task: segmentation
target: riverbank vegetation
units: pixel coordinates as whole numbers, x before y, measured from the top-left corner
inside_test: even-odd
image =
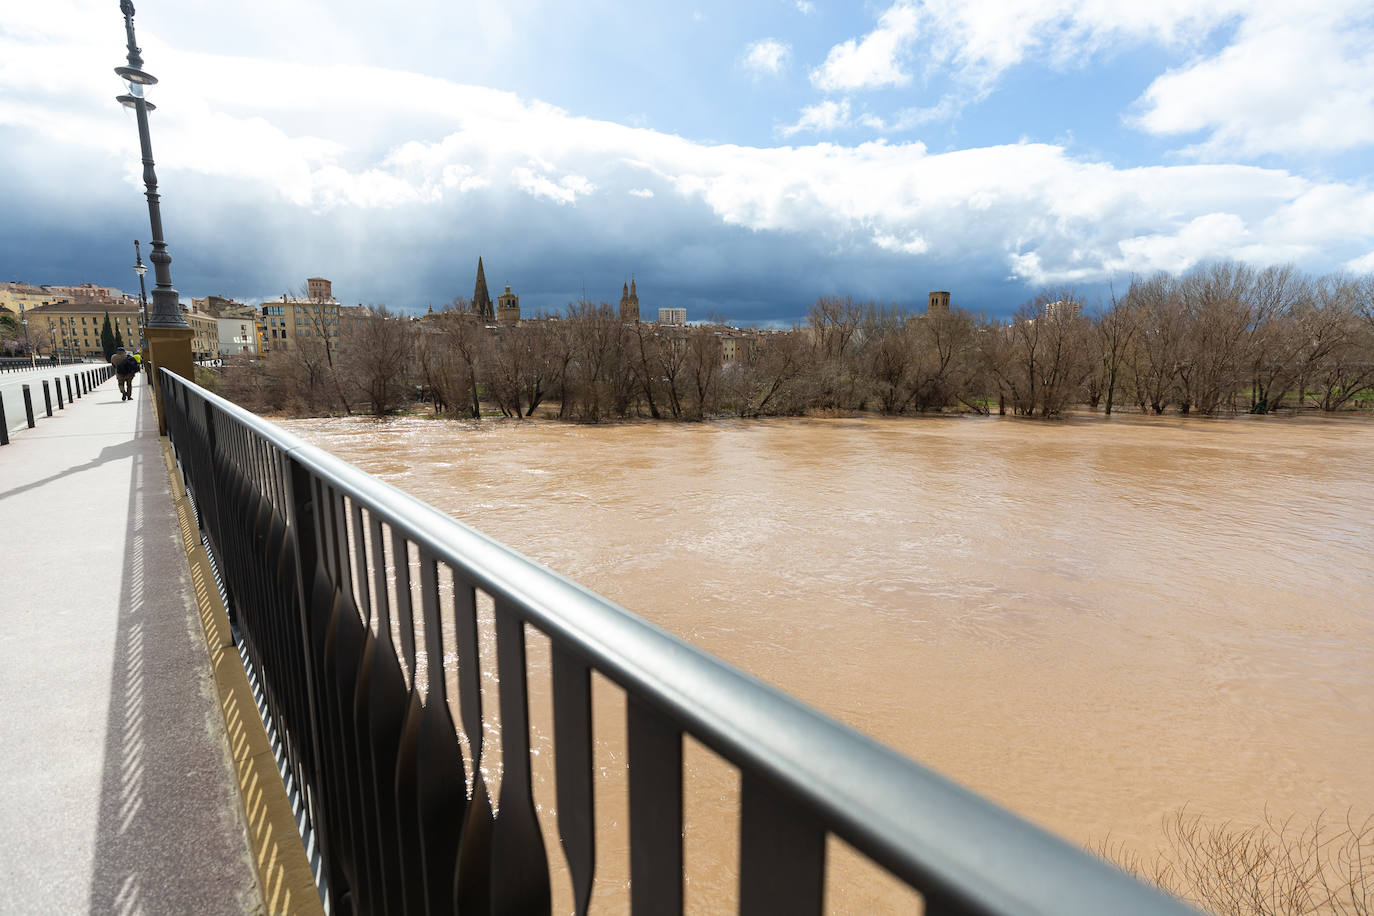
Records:
[[[1374,816],[1360,821],[1350,815],[1335,824],[1322,816],[1304,825],[1292,819],[1278,820],[1267,814],[1260,823],[1251,825],[1209,821],[1185,808],[1164,820],[1167,847],[1153,859],[1144,859],[1111,842],[1099,844],[1094,851],[1131,873],[1216,916],[1367,916],[1374,911]]]
[[[1048,290],[1020,305],[1009,322],[954,309],[917,313],[845,297],[821,297],[791,329],[736,329],[723,324],[680,326],[621,321],[608,303],[573,302],[559,315],[538,316],[515,325],[485,326],[469,313],[465,300],[419,319],[379,309],[344,321],[337,351],[310,337],[258,359],[229,360],[213,381],[221,393],[253,410],[308,415],[426,410],[457,417],[551,417],[588,422],[625,418],[692,420],[723,416],[831,415],[869,410],[895,415],[951,411],[1054,417],[1080,404],[1100,411],[1218,415],[1374,408],[1374,277],[1308,277],[1287,266],[1257,270],[1235,263],[1216,263],[1182,274],[1139,277],[1107,301],[1087,308],[1073,289]]]

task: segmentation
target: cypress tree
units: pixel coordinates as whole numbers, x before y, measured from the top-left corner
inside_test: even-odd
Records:
[[[105,314],[100,336],[101,344],[105,359],[108,361],[110,357],[114,352],[117,346],[115,342],[115,336],[108,311]]]
[[[115,350],[126,346],[121,333],[117,326],[115,328],[115,336],[114,338]]]

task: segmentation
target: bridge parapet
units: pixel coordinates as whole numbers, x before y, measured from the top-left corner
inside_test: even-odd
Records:
[[[66,404],[89,393],[113,375],[112,366],[101,364],[42,366],[34,371],[26,359],[23,374],[11,374],[0,379],[0,445],[9,445],[11,433],[24,429],[34,429],[38,419],[53,416],[54,394],[58,411],[65,409]]]
[[[683,906],[683,735],[701,742],[740,771],[739,910],[746,913],[818,914],[823,911],[827,836],[833,834],[922,894],[927,914],[1180,914],[1194,911],[902,756],[544,568],[425,504],[172,373],[161,373],[168,433],[221,574],[246,657],[281,745],[288,789],[303,800],[305,822],[321,853],[321,887],[334,912],[549,912],[549,865],[531,789],[526,626],[550,639],[556,797],[556,826],[568,864],[577,913],[587,913],[595,871],[591,672],[622,687],[627,697],[630,898],[634,913],[681,913]],[[501,748],[498,804],[493,807],[485,780],[483,672],[476,597],[479,590],[493,600]],[[450,678],[429,674],[441,658]]]

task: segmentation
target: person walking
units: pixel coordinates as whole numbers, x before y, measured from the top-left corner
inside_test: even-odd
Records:
[[[134,377],[139,371],[139,362],[122,347],[119,347],[110,358],[114,367],[118,386],[124,400],[132,400],[132,382]]]

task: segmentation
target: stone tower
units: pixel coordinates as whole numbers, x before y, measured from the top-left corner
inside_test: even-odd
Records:
[[[950,292],[946,291],[930,291],[928,297],[928,313],[932,314],[937,313],[948,313],[950,309]]]
[[[328,279],[317,277],[307,279],[308,298],[317,301],[328,301],[332,299],[332,283]]]
[[[497,302],[497,317],[499,324],[513,326],[520,323],[520,310],[518,296],[512,292],[509,284],[506,284],[504,293],[499,296]]]
[[[636,322],[640,321],[639,302],[634,282],[632,279],[627,288],[623,283],[622,290],[622,295],[619,306],[619,317],[622,322]]]
[[[479,255],[479,259],[474,292],[471,304],[471,313],[485,323],[493,323],[496,319],[492,300],[489,294],[484,272],[482,259]]]

